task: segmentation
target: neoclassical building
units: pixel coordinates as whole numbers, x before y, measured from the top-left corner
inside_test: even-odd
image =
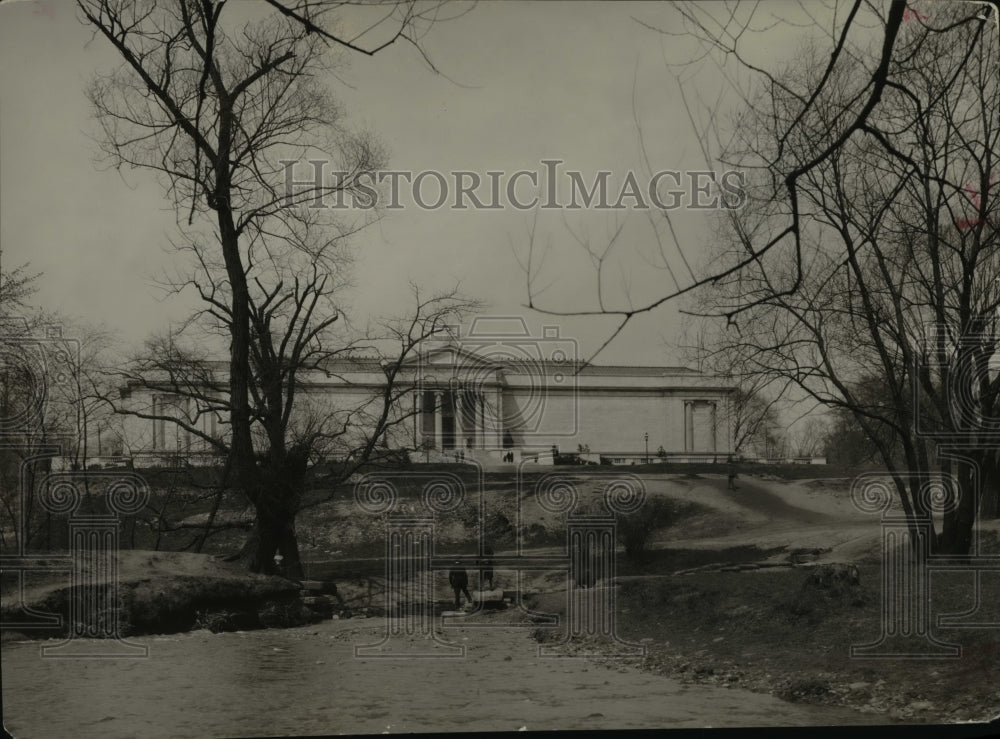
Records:
[[[438,343],[404,365],[397,380],[397,400],[392,410],[395,422],[385,438],[385,446],[410,451],[412,461],[477,460],[484,462],[526,461],[550,462],[553,447],[561,453],[584,452],[584,458],[628,464],[646,458],[679,461],[723,460],[732,452],[731,383],[684,367],[585,364],[563,349],[534,340],[519,347],[508,341],[479,345],[472,341]],[[337,360],[300,378],[298,411],[314,416],[351,418],[357,434],[364,434],[365,419],[377,415],[387,383],[380,359],[356,357]],[[125,454],[134,457],[211,457],[209,444],[166,419],[129,418],[124,422]],[[151,382],[152,389],[134,384],[122,389],[123,401],[154,416],[176,416],[210,435],[225,434],[225,419]],[[225,363],[218,363],[218,373],[224,373]]]
[[[493,358],[472,352],[462,346],[443,347],[423,356],[414,394],[413,446],[438,450],[549,450],[554,446],[562,452],[574,452],[582,447],[597,455],[625,458],[648,455],[655,458],[659,449],[670,458],[702,458],[731,453],[730,411],[731,384],[684,367],[609,365],[590,365],[565,358]]]

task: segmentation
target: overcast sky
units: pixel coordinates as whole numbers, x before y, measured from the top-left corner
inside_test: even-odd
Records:
[[[542,159],[560,159],[590,180],[602,169],[612,170],[615,184],[641,163],[636,119],[656,169],[704,168],[695,135],[666,62],[690,56],[681,39],[656,33],[637,21],[679,30],[676,13],[665,3],[482,3],[461,18],[434,26],[425,46],[444,76],[435,75],[407,46],[395,46],[372,58],[354,56],[340,80],[329,80],[354,125],[372,128],[387,146],[392,170],[542,170]],[[144,173],[104,171],[96,165],[96,127],[83,90],[95,71],[119,63],[107,44],[78,22],[71,2],[5,2],[0,9],[0,227],[5,267],[28,262],[41,273],[39,302],[64,314],[104,324],[132,343],[185,314],[191,305],[164,299],[151,278],[170,265],[174,219],[159,184]],[[352,306],[354,318],[406,312],[410,279],[431,291],[459,284],[464,292],[487,302],[491,315],[523,315],[535,332],[544,324],[560,324],[562,335],[578,339],[582,355],[595,350],[613,324],[608,319],[545,319],[526,309],[525,276],[514,253],[526,254],[532,211],[425,211],[412,207],[389,213],[356,239],[359,255]],[[543,212],[538,216],[537,241],[552,248],[546,264],[544,304],[555,309],[594,307],[596,293],[590,264],[565,227],[599,245],[616,226],[614,215],[605,212]],[[679,360],[663,343],[677,337],[683,323],[674,304],[638,319],[598,360],[603,363],[672,364]],[[673,287],[665,270],[651,268],[653,243],[644,213],[630,213],[621,238],[623,265],[609,287],[613,292],[623,284],[637,303]],[[708,214],[678,210],[675,221],[686,260],[694,266],[710,241]],[[687,89],[704,95],[719,83],[711,67],[703,67]],[[792,54],[795,33],[769,40],[767,51],[775,59]],[[680,281],[691,278],[676,248],[667,255]]]

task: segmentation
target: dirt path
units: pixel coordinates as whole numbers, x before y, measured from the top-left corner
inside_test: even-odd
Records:
[[[737,491],[727,490],[727,478],[722,475],[701,475],[684,486],[679,485],[676,477],[648,477],[647,483],[652,494],[678,498],[707,506],[721,514],[719,530],[711,533],[701,531],[686,537],[683,531],[673,531],[670,538],[653,545],[657,548],[711,549],[751,546],[767,549],[785,547],[790,551],[798,548],[824,550],[817,561],[853,561],[868,554],[878,546],[880,531],[878,517],[859,512],[851,503],[845,492],[811,488],[808,481],[779,482],[748,476],[740,477]],[[788,554],[772,556],[768,561],[785,561]]]
[[[64,736],[191,736],[513,730],[588,728],[600,729],[865,723],[873,719],[851,711],[797,705],[745,690],[689,685],[620,665],[603,666],[584,659],[539,659],[527,628],[446,628],[447,639],[468,648],[465,659],[355,659],[352,646],[376,640],[384,623],[376,618],[329,622],[300,629],[213,635],[206,632],[144,638],[151,651],[147,661],[40,660],[37,642],[4,645],[3,698],[6,728],[19,737]]]
[[[750,478],[744,478],[739,481],[739,488],[735,491],[727,491],[741,505],[771,520],[781,519],[806,525],[820,525],[830,522],[833,517],[828,513],[788,502],[786,498],[772,491],[774,484],[770,484]]]

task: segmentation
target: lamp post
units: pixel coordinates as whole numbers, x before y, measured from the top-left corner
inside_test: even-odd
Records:
[[[645,458],[644,463],[647,464],[649,463],[648,440],[648,432],[644,432],[645,450]]]

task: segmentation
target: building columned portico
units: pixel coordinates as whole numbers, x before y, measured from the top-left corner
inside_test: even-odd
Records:
[[[561,356],[516,360],[479,355],[460,346],[444,346],[421,357],[415,379],[413,448],[445,452],[475,450],[558,450],[563,453],[585,449],[610,456],[641,451],[648,442],[649,456],[704,458],[704,454],[727,455],[732,452],[730,410],[732,387],[726,378],[710,377],[685,367],[602,366],[570,361]]]
[[[584,364],[538,341],[520,356],[489,354],[489,347],[471,348],[466,344],[438,346],[402,366],[392,390],[392,419],[380,446],[411,452],[413,461],[449,461],[474,459],[500,462],[570,453],[589,454],[588,460],[667,459],[681,461],[724,460],[732,451],[732,385],[728,378],[713,377],[685,367]],[[298,404],[299,412],[343,420],[344,428],[364,438],[365,419],[380,411],[381,398],[386,395],[385,374],[378,358],[356,357],[332,360],[328,367],[302,375]],[[123,398],[158,419],[129,418],[123,434],[129,448],[142,455],[211,456],[213,451],[203,438],[177,433],[163,417],[175,415],[213,435],[227,431],[224,417],[157,386],[123,388]],[[220,361],[217,382],[221,382],[226,365]]]
[[[483,390],[459,387],[438,389],[421,389],[414,392],[415,410],[415,446],[443,450],[500,448],[503,444],[500,426],[496,421],[496,392],[491,399]]]

